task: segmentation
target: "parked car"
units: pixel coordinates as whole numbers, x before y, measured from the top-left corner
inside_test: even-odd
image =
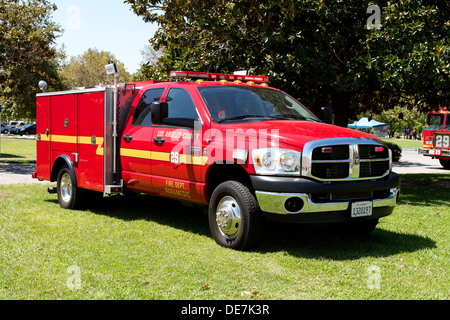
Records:
[[[1,123],[1,130],[0,132],[4,134],[8,134],[11,130],[11,128],[5,124]]]
[[[15,135],[18,134],[20,127],[11,127],[10,131],[10,135],[11,134]]]
[[[18,134],[22,136],[23,135],[36,134],[36,124],[28,124],[19,128],[18,129]]]
[[[26,123],[22,121],[10,121],[9,126],[9,127],[13,128],[17,128],[25,125]]]

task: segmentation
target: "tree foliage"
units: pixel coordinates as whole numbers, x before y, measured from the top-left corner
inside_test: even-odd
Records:
[[[46,0],[0,0],[0,98],[4,107],[3,111],[7,117],[16,118],[33,118],[35,114],[35,95],[39,91],[38,82],[45,79],[52,88],[56,89],[60,88],[60,82],[57,71],[60,54],[54,46],[55,40],[61,30],[59,26],[50,20],[51,15],[56,9],[55,5]]]
[[[387,125],[389,137],[402,136],[403,129],[407,129],[410,131],[415,129],[417,132],[421,133],[424,131],[425,127],[426,114],[420,111],[420,104],[416,103],[411,96],[404,96],[402,97],[397,97],[393,106],[389,109],[376,113],[366,111],[358,115],[355,119],[359,119],[370,116],[374,119]]]
[[[231,72],[242,67],[255,73],[269,75],[272,85],[284,90],[299,99],[316,112],[323,106],[333,106],[336,124],[346,125],[348,118],[360,112],[361,104],[367,109],[381,106],[377,98],[408,94],[430,105],[449,104],[449,83],[448,78],[450,46],[448,40],[450,5],[447,0],[426,0],[378,1],[377,5],[381,8],[381,29],[368,29],[368,20],[372,15],[366,11],[373,2],[368,0],[268,0],[264,1],[252,0],[125,0],[131,5],[134,12],[148,22],[157,23],[160,27],[151,41],[156,49],[164,47],[165,53],[156,67],[144,65],[141,72],[151,77],[162,77],[174,69],[185,69],[215,72]],[[371,103],[365,106],[363,100]]]
[[[72,57],[61,66],[61,74],[67,87],[82,87],[103,84],[111,84],[114,80],[113,75],[106,75],[105,66],[111,60],[116,63],[119,73],[119,82],[125,82],[130,81],[131,76],[126,70],[123,63],[117,60],[112,53],[91,48],[82,54],[76,57]]]
[[[147,44],[141,51],[141,53],[143,60],[140,65],[139,69],[132,77],[134,81],[139,81],[146,78],[151,74],[151,70],[156,70],[160,59],[164,56],[164,48],[160,48],[159,50],[155,50],[151,44]],[[164,77],[160,77],[157,79],[161,79]]]

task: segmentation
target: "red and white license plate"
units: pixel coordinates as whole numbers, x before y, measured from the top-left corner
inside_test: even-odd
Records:
[[[370,216],[372,215],[373,206],[373,202],[371,201],[365,201],[363,202],[356,202],[352,203],[351,210],[351,216],[352,218]]]

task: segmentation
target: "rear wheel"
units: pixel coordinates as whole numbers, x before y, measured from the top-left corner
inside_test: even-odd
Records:
[[[77,187],[76,178],[71,170],[67,167],[63,167],[60,171],[58,175],[57,182],[57,190],[58,200],[61,207],[67,209],[80,209],[85,202],[86,198],[85,190],[81,189]]]
[[[219,185],[212,194],[208,212],[210,229],[215,241],[219,244],[225,247],[242,250],[250,248],[258,244],[263,235],[264,221],[262,214],[257,201],[254,196],[246,186],[239,182],[235,181],[228,181]]]

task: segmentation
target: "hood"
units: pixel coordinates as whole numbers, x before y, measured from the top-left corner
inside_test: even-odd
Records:
[[[267,138],[273,141],[278,140],[280,144],[288,145],[301,148],[308,142],[315,140],[334,138],[343,138],[347,137],[377,139],[379,139],[369,134],[351,129],[323,123],[307,121],[282,121],[277,120],[273,121],[268,121],[250,122],[231,124],[221,125],[220,130],[224,132],[231,133],[238,135],[255,136]]]

